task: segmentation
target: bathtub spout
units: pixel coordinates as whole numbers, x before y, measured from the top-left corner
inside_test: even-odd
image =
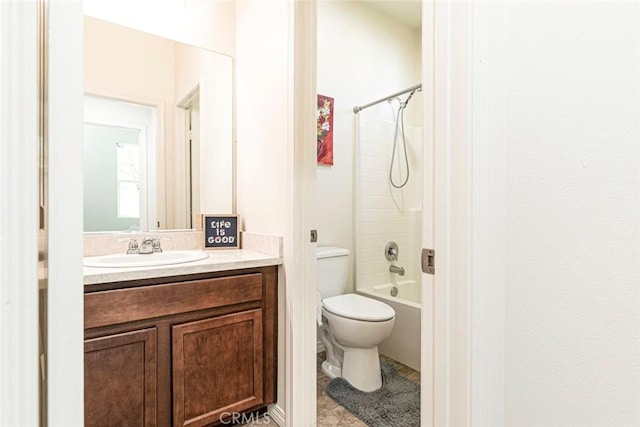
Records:
[[[405,272],[404,268],[402,267],[398,267],[394,265],[390,265],[389,267],[389,271],[392,273],[396,273],[400,275],[400,276],[404,276]]]

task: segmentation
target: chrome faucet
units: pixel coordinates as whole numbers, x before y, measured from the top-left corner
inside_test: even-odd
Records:
[[[153,239],[151,238],[147,237],[142,240],[142,241],[140,245],[139,253],[142,254],[149,254],[153,253]]]
[[[392,273],[396,273],[400,275],[400,276],[404,276],[405,272],[405,270],[403,267],[399,267],[394,265],[390,265],[389,267],[389,271]]]
[[[147,254],[158,253],[162,252],[161,243],[159,238],[146,237],[141,242],[138,254]]]

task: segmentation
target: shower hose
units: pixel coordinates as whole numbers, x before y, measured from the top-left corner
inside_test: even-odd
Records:
[[[392,186],[396,188],[403,188],[408,182],[410,173],[409,166],[408,157],[404,127],[404,111],[409,101],[415,92],[413,90],[404,102],[403,102],[398,98],[400,105],[396,116],[394,138],[391,161],[389,171],[389,180]],[[401,132],[406,171],[406,175],[400,184],[394,183],[393,174],[397,148],[398,138]]]

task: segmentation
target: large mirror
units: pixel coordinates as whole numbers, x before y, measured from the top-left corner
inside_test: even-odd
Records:
[[[232,60],[229,56],[184,44],[94,18],[84,16],[84,71],[85,105],[84,130],[85,139],[84,176],[84,231],[89,232],[136,231],[199,228],[198,219],[201,213],[231,213],[233,209],[233,145]]]

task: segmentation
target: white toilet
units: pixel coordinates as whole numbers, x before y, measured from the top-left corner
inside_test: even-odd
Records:
[[[374,299],[355,294],[343,294],[346,288],[349,263],[349,249],[335,247],[317,247],[318,292],[318,324],[320,328],[320,338],[326,350],[326,359],[322,364],[322,371],[331,378],[342,377],[357,389],[368,392],[376,390],[382,386],[382,382],[378,351],[378,345],[391,334],[395,320],[395,312],[390,306]]]

